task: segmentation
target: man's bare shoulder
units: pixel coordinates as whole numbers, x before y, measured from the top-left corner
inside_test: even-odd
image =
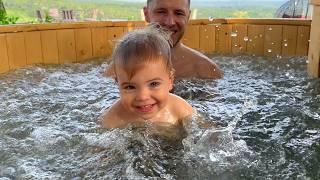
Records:
[[[186,46],[184,46],[184,47],[188,53],[188,57],[193,59],[194,64],[194,68],[198,70],[197,72],[198,78],[202,78],[204,79],[208,78],[211,79],[217,79],[222,78],[223,74],[219,67],[216,63],[214,63],[212,59],[198,51],[193,49]]]
[[[196,77],[199,78],[208,79],[217,79],[222,77],[223,75],[222,71],[220,69],[217,64],[213,62],[213,60],[209,58],[209,57],[198,51],[188,47],[182,44],[181,47],[183,49],[182,51],[188,63],[193,63],[194,71],[196,71]]]

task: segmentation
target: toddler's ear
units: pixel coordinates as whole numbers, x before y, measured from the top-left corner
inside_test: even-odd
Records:
[[[173,88],[174,80],[174,70],[173,70],[171,71],[170,72],[170,77],[169,75],[170,81],[170,88],[169,86],[170,92]]]

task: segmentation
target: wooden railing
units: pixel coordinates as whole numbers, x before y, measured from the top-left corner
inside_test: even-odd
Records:
[[[90,22],[68,23],[15,25],[7,26],[0,26],[0,73],[32,64],[57,64],[77,62],[81,62],[91,59],[108,58],[111,54],[116,40],[125,33],[136,28],[144,27],[147,23],[140,21],[120,21],[118,22],[107,21],[103,22]],[[186,45],[206,53],[237,54],[243,53],[262,56],[306,56],[308,52],[309,39],[311,20],[283,19],[216,19],[212,20],[191,20],[188,25],[183,41]]]

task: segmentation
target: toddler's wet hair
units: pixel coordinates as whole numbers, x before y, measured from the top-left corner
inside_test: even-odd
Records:
[[[173,71],[171,60],[171,49],[172,45],[170,35],[170,33],[157,24],[151,24],[145,28],[134,30],[129,32],[120,39],[117,44],[114,50],[112,58],[113,62],[115,75],[117,76],[116,67],[120,67],[124,69],[124,71],[128,73],[129,77],[132,77],[139,68],[146,64],[158,61],[162,61],[169,72]]]

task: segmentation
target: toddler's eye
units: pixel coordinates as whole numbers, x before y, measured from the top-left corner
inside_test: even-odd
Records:
[[[160,84],[160,82],[151,82],[150,85],[152,87],[158,87]]]
[[[124,86],[123,89],[126,90],[131,90],[135,89],[135,87],[131,85],[126,85],[128,86]]]

